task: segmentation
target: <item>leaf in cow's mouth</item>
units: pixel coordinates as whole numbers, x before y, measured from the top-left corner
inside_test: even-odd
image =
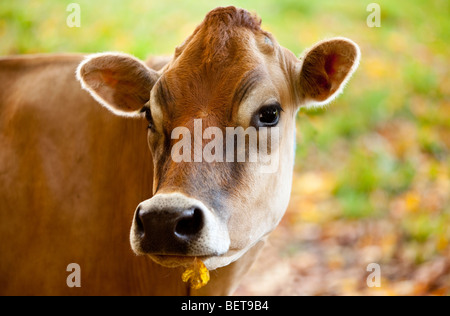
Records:
[[[208,270],[204,264],[200,259],[194,258],[192,265],[186,269],[186,270],[182,275],[182,282],[189,282],[191,289],[198,290],[204,286],[208,283],[210,279],[210,275]]]

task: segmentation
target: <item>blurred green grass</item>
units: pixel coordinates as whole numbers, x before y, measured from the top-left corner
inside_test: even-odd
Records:
[[[150,55],[170,54],[194,29],[208,11],[218,6],[235,5],[257,13],[263,19],[263,28],[273,33],[280,43],[298,55],[306,48],[325,37],[338,36],[349,37],[360,45],[362,53],[361,64],[342,96],[324,109],[310,111],[302,109],[297,119],[298,142],[296,157],[296,177],[301,180],[302,174],[315,175],[323,180],[325,194],[321,194],[311,202],[332,210],[329,219],[387,219],[400,222],[399,234],[405,237],[406,242],[425,243],[435,241],[436,246],[433,253],[444,253],[450,241],[450,78],[449,74],[450,2],[446,0],[416,1],[377,1],[381,8],[381,28],[371,28],[366,25],[368,1],[253,0],[245,1],[200,0],[196,1],[145,1],[141,0],[119,1],[110,0],[100,1],[77,0],[81,7],[81,28],[69,28],[66,24],[68,1],[18,0],[0,1],[0,55],[60,52],[78,52],[123,51],[144,59]],[[290,210],[301,213],[311,204],[294,197],[302,192],[294,180],[293,197]],[[312,222],[315,217],[305,217]]]

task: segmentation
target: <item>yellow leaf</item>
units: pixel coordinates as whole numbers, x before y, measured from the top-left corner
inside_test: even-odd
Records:
[[[449,241],[444,234],[441,234],[438,238],[436,248],[439,251],[444,251],[449,243]]]
[[[420,196],[417,192],[413,192],[411,191],[407,193],[405,197],[405,205],[407,210],[411,212],[415,212],[419,208],[421,200]]]
[[[204,264],[200,259],[194,258],[193,264],[188,268],[186,270],[182,275],[182,282],[189,282],[191,289],[198,290],[204,286],[208,283],[210,279],[210,275],[208,270]]]

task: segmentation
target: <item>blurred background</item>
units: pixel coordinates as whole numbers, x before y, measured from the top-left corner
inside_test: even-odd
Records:
[[[122,51],[144,59],[151,55],[171,54],[198,25],[208,11],[218,6],[234,5],[257,13],[262,19],[263,28],[272,33],[281,45],[300,55],[302,51],[322,39],[334,36],[346,36],[361,45],[362,59],[359,68],[340,97],[325,109],[310,111],[301,110],[297,119],[297,150],[291,202],[283,221],[270,237],[268,245],[235,294],[243,295],[450,295],[450,78],[449,74],[450,2],[446,0],[410,1],[377,1],[381,10],[381,27],[369,27],[366,21],[371,12],[366,10],[371,1],[254,0],[244,1],[197,0],[193,1],[157,0],[99,1],[1,0],[0,5],[0,55],[40,53]],[[81,10],[81,26],[71,28],[66,25],[66,8],[70,2],[79,3]],[[378,263],[382,277],[380,287],[369,287],[366,282],[372,271],[367,271],[368,263]]]

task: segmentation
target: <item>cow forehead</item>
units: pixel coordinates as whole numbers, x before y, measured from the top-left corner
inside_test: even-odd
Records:
[[[226,43],[222,45],[218,43],[205,43],[205,37],[200,30],[190,39],[188,44],[184,44],[182,51],[178,51],[174,60],[166,69],[155,88],[155,96],[168,121],[180,124],[186,118],[199,118],[206,117],[212,114],[226,124],[231,124],[233,115],[246,92],[250,90],[255,83],[260,82],[269,76],[265,63],[266,57],[271,55],[275,56],[273,41],[264,33],[255,31],[240,27],[228,34]],[[223,35],[220,31],[217,36]]]
[[[162,77],[156,87],[155,96],[158,104],[161,108],[167,121],[179,123],[188,118],[202,118],[219,119],[226,126],[233,126],[225,124],[231,124],[241,102],[251,89],[268,77],[267,71],[263,67],[259,67],[257,64],[251,65],[247,63],[242,67],[229,67],[228,69],[212,72],[206,70],[197,72],[192,71],[187,74],[174,72]]]

